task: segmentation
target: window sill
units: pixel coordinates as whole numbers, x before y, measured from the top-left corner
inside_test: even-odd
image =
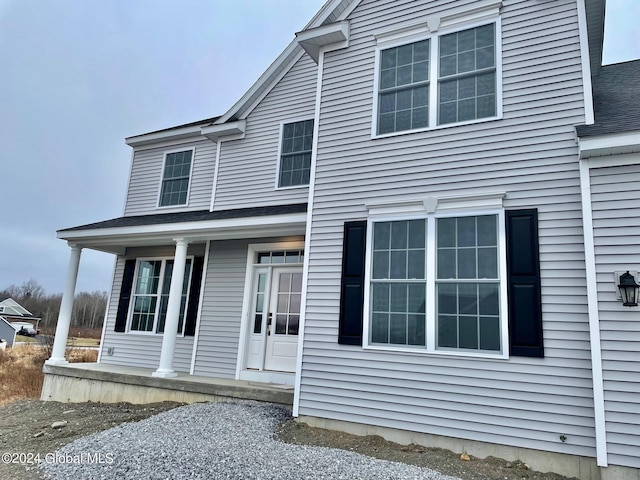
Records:
[[[162,206],[157,206],[156,209],[161,210],[163,210],[175,208],[188,207],[188,203],[183,204],[170,205]]]
[[[383,134],[374,134],[372,131],[371,139],[381,139],[403,135],[419,133],[442,130],[443,129],[461,126],[471,125],[495,121],[503,119],[502,115],[498,115],[496,116],[462,122],[451,123],[437,126],[411,130],[404,130],[396,132],[392,132]]]
[[[379,345],[363,345],[362,349],[369,351],[379,351],[400,354],[416,354],[424,356],[437,357],[458,357],[491,360],[509,360],[509,355],[505,352],[499,352],[495,354],[484,352],[464,351],[442,350],[429,350],[409,347],[405,348]]]
[[[127,335],[137,336],[152,337],[156,337],[160,339],[164,338],[163,337],[163,333],[146,332],[140,331],[133,331],[129,330],[125,332],[123,332]],[[185,337],[184,333],[180,333],[182,334],[177,334],[177,338],[181,338]]]
[[[275,190],[278,191],[296,190],[299,189],[308,188],[309,186],[309,184],[305,184],[303,185],[298,185],[283,187],[276,187]]]

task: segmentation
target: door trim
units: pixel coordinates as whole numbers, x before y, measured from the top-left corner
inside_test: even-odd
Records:
[[[289,241],[249,244],[247,250],[247,261],[245,275],[245,280],[241,321],[235,379],[239,380],[258,381],[268,383],[281,383],[289,385],[293,385],[295,380],[295,373],[272,372],[261,370],[248,370],[245,368],[247,363],[248,343],[251,331],[252,322],[250,317],[253,299],[253,284],[255,259],[258,252],[265,251],[303,250],[305,245],[304,239],[299,241]]]

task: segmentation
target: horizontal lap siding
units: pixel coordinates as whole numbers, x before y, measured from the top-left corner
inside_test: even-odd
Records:
[[[144,335],[114,331],[124,268],[126,259],[118,256],[107,315],[104,340],[101,346],[101,363],[154,369],[158,369],[163,336],[150,334]],[[181,372],[189,372],[193,346],[193,337],[186,336],[177,338],[176,343],[174,361],[174,370]],[[107,355],[106,351],[108,347],[113,347],[113,355]]]
[[[640,315],[637,308],[624,307],[617,298],[617,290],[613,275],[615,271],[640,270],[640,232],[636,226],[640,223],[640,157],[638,155],[636,165],[591,169],[591,184],[599,311],[605,393],[605,404],[609,460],[611,464],[640,468],[640,410],[640,359],[638,355],[640,348]]]
[[[200,324],[194,374],[224,378],[235,378],[239,341],[246,269],[248,241],[244,240],[212,242],[210,247]]]
[[[315,98],[317,71],[317,65],[305,54],[248,116],[245,139],[225,142],[221,143],[221,157],[214,206],[215,210],[248,207],[265,204],[273,205],[306,202],[308,198],[308,187],[276,190],[276,173],[279,157],[280,124],[305,119],[313,119],[315,110]]]
[[[504,119],[500,120],[371,140],[375,32],[471,2],[423,1],[376,2],[364,0],[351,15],[350,48],[326,54],[325,61],[309,269],[304,355],[300,399],[300,414],[586,456],[595,456],[592,387],[578,165],[573,126],[584,122],[577,16],[574,0],[542,4],[536,1],[503,1],[502,16]],[[343,222],[367,218],[366,202],[429,196],[451,196],[506,191],[505,209],[538,208],[545,347],[545,359],[511,357],[508,361],[375,351],[337,344]]]
[[[125,215],[137,215],[208,209],[210,205],[215,165],[216,144],[206,139],[177,145],[136,151],[134,155],[125,210]],[[163,173],[165,152],[191,148],[195,147],[195,157],[193,163],[188,205],[184,206],[158,209],[158,203],[160,184]]]

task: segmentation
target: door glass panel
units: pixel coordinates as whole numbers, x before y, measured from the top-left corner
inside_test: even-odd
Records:
[[[282,292],[289,292],[291,274],[284,274],[284,273],[280,275],[279,282],[279,291]]]
[[[254,324],[254,328],[253,333],[257,334],[261,333],[261,329],[263,316],[262,314],[257,314],[255,315]]]
[[[276,309],[275,314],[276,318],[275,335],[298,335],[298,328],[301,299],[302,279],[302,273],[284,273],[279,273],[277,280],[278,290],[276,300]]]
[[[278,334],[286,334],[287,332],[287,315],[284,314],[280,315],[280,314],[276,316],[276,324],[275,333]]]
[[[291,335],[298,335],[299,323],[299,316],[297,315],[292,315],[289,320],[288,334]]]
[[[266,272],[258,274],[256,289],[255,305],[255,309],[254,326],[253,333],[260,334],[262,330],[262,323],[264,310],[266,281],[267,276]]]

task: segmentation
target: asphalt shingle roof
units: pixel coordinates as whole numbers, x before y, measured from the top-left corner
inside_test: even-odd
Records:
[[[85,230],[141,226],[177,223],[232,219],[254,217],[289,214],[300,213],[305,213],[307,210],[307,203],[295,204],[257,207],[214,211],[204,210],[184,212],[120,217],[104,221],[59,230],[58,232],[68,232]]]
[[[576,128],[579,137],[586,137],[635,131],[640,131],[640,60],[602,66],[598,76],[594,78],[592,84],[594,100],[595,123],[591,125],[583,125]]]

